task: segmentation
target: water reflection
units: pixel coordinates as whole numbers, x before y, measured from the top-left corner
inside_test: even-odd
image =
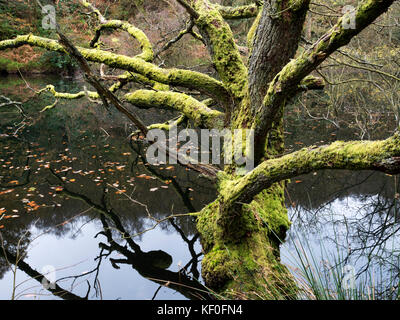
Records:
[[[328,170],[297,178],[287,189],[287,203],[291,220],[293,224],[281,253],[283,259],[289,266],[298,267],[300,261],[296,249],[300,248],[311,262],[314,268],[330,275],[337,270],[343,273],[347,265],[354,269],[356,285],[368,287],[373,285],[374,288],[364,289],[376,298],[394,299],[398,298],[399,280],[399,243],[399,196],[398,191],[400,186],[398,176],[391,176],[374,172],[360,172],[332,171]]]
[[[52,103],[52,97],[35,97],[19,78],[1,79],[0,91],[10,97],[23,102],[26,118],[16,109],[0,110],[0,116],[0,229],[4,249],[0,249],[0,299],[9,299],[16,284],[15,297],[21,299],[73,298],[80,299],[203,299],[212,298],[201,284],[200,270],[201,252],[193,217],[184,214],[197,211],[216,197],[214,187],[196,173],[179,166],[148,166],[143,156],[143,146],[128,137],[133,129],[119,114],[83,100],[60,103],[55,109],[45,113],[38,112],[45,106]],[[388,287],[397,287],[398,279],[398,214],[399,184],[398,177],[369,172],[327,171],[295,178],[287,187],[286,200],[293,226],[282,249],[282,259],[289,265],[293,262],[288,259],[297,241],[307,242],[322,260],[321,247],[333,252],[339,247],[344,263],[353,264],[360,278],[369,269],[384,265],[382,280]],[[338,130],[327,123],[305,121],[289,115],[286,131],[288,149],[295,149],[304,145],[328,143],[338,138],[345,140],[353,136],[350,129]],[[78,91],[80,85],[69,80],[35,78],[28,81],[33,86],[42,87],[50,81],[60,91]],[[58,287],[50,295],[41,285],[43,275],[42,267],[50,264],[56,268]],[[174,117],[173,112],[148,110],[141,116],[147,123],[164,121]],[[18,137],[13,136],[16,126],[25,120],[26,126],[19,131]],[[12,270],[18,257],[18,270],[15,282]],[[382,132],[377,132],[377,138],[388,134],[388,128],[382,126]]]
[[[215,197],[215,192],[208,182],[198,178],[197,174],[178,166],[148,167],[143,160],[143,148],[128,138],[131,129],[116,113],[107,114],[97,106],[83,101],[65,103],[57,107],[51,114],[37,112],[50,101],[31,97],[24,104],[31,124],[16,137],[12,136],[16,114],[1,117],[1,144],[0,169],[1,184],[0,207],[5,209],[1,223],[4,248],[1,263],[0,275],[4,276],[9,268],[5,258],[12,264],[17,258],[20,269],[37,281],[42,282],[42,275],[31,272],[35,269],[40,270],[44,264],[56,264],[45,256],[40,257],[47,263],[30,264],[36,257],[30,258],[36,246],[47,247],[44,235],[60,243],[56,255],[67,256],[71,253],[63,247],[63,241],[68,238],[75,238],[75,245],[84,247],[95,239],[99,252],[86,267],[93,271],[69,275],[57,274],[58,279],[74,289],[58,288],[54,292],[66,298],[119,298],[100,289],[103,282],[111,282],[116,272],[123,272],[126,283],[141,283],[140,277],[148,279],[157,285],[151,294],[148,289],[152,285],[144,284],[145,289],[138,289],[121,296],[125,299],[133,298],[151,299],[156,291],[158,297],[172,299],[179,298],[201,299],[209,298],[200,282],[199,263],[201,252],[193,217],[183,214],[197,211]],[[1,285],[0,293],[2,298],[11,297],[12,284]],[[146,248],[153,241],[142,242],[146,235],[154,239],[166,237],[163,244],[158,243],[152,248]],[[64,260],[66,265],[57,267],[62,269],[93,253],[84,250],[77,260]],[[57,82],[60,90],[74,90],[63,82]],[[105,259],[114,270],[102,271]],[[91,281],[79,288],[74,285],[79,281],[84,283],[91,277]],[[86,235],[88,229],[96,231],[91,240]],[[34,291],[38,298],[37,291],[43,293],[39,285]],[[159,290],[158,285],[164,286],[170,290]],[[136,273],[128,272],[126,266],[134,269]],[[163,115],[156,112],[154,117],[159,118]],[[2,282],[10,281],[9,275]],[[173,214],[177,217],[165,219]]]

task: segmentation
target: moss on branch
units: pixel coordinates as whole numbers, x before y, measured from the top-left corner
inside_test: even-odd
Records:
[[[37,93],[39,94],[45,91],[47,91],[51,93],[55,98],[60,99],[78,99],[87,96],[92,99],[98,99],[100,98],[98,93],[97,92],[89,91],[82,91],[75,93],[68,93],[58,92],[56,91],[54,86],[52,85],[48,85],[44,88],[42,89]]]
[[[153,81],[148,79],[142,75],[130,72],[127,72],[115,77],[118,81],[109,87],[109,91],[113,93],[117,92],[120,89],[128,83],[131,82],[153,86],[154,88],[165,89],[163,86],[166,86]],[[48,85],[37,93],[39,94],[45,91],[49,92],[57,99],[78,99],[87,97],[90,99],[97,100],[101,99],[97,91],[82,90],[76,93],[68,93],[60,92],[56,91],[54,85]],[[47,110],[52,108],[44,108]]]
[[[261,7],[254,3],[254,4],[245,5],[241,6],[224,6],[216,4],[215,7],[220,13],[224,19],[244,19],[256,17]]]
[[[287,155],[278,158],[267,160],[262,163],[244,177],[226,182],[225,188],[229,193],[221,194],[221,201],[226,204],[227,208],[251,202],[255,196],[265,189],[270,187],[273,183],[315,171],[325,169],[369,170],[375,170],[390,173],[400,173],[400,134],[396,133],[386,140],[374,141],[354,141],[346,142],[338,141],[326,146],[305,148]]]
[[[216,110],[211,109],[199,101],[183,93],[160,91],[142,90],[138,90],[125,96],[125,100],[140,108],[149,108],[153,107],[158,108],[169,108],[174,109],[180,112],[188,118],[192,120],[196,126],[206,128],[223,128],[224,122],[224,114]]]
[[[76,47],[86,60],[93,62],[103,63],[109,66],[137,73],[151,80],[165,84],[184,87],[189,89],[198,90],[208,95],[225,104],[230,100],[230,94],[223,84],[219,81],[207,75],[194,71],[178,69],[162,69],[153,64],[136,57],[130,57],[96,49],[91,49]],[[58,43],[58,41],[31,35],[20,35],[13,39],[0,41],[0,50],[4,50],[10,48],[16,48],[26,44],[43,48],[52,51],[65,53],[63,46]]]
[[[247,45],[249,50],[249,54],[251,54],[253,46],[255,36],[256,32],[257,29],[262,16],[262,6],[256,17],[247,35]]]
[[[159,123],[153,124],[149,126],[148,127],[149,130],[155,129],[159,129],[167,131],[171,130],[174,127],[176,127],[183,123],[188,118],[184,115],[181,115],[180,117],[174,120],[171,120],[164,123]]]
[[[247,69],[244,64],[237,46],[234,40],[233,34],[228,24],[223,18],[218,9],[207,0],[200,0],[195,2],[195,9],[199,14],[199,18],[194,21],[207,44],[212,60],[221,79],[234,98],[241,100],[245,95],[247,91]]]
[[[203,209],[198,216],[197,227],[201,235],[201,241],[205,254],[202,264],[202,274],[207,286],[225,294],[232,294],[249,290],[261,290],[261,286],[270,285],[272,289],[271,298],[289,298],[295,295],[296,287],[288,272],[279,260],[279,243],[285,239],[285,235],[290,225],[284,205],[284,180],[299,175],[323,169],[377,170],[392,173],[400,173],[400,133],[396,134],[386,140],[380,141],[368,141],[336,142],[328,146],[306,148],[285,156],[265,161],[242,178],[221,172],[218,176],[219,197],[212,203]]]
[[[334,27],[329,31],[310,48],[295,59],[291,60],[275,77],[270,83],[266,94],[261,105],[255,113],[255,117],[252,128],[255,130],[255,140],[258,142],[255,151],[256,161],[260,160],[263,154],[265,147],[265,142],[274,122],[278,120],[280,108],[297,93],[301,81],[314,70],[330,55],[339,48],[349,43],[353,37],[357,35],[390,7],[394,0],[364,0],[359,5],[356,11],[356,28],[345,28],[342,20],[347,18],[345,17],[340,18]]]
[[[154,56],[153,48],[148,38],[144,33],[144,32],[131,24],[127,22],[118,20],[110,20],[105,23],[101,24],[100,26],[96,28],[95,32],[95,36],[92,40],[90,44],[91,47],[95,47],[100,37],[102,31],[106,29],[119,29],[123,30],[127,32],[134,38],[139,42],[142,53],[134,57],[139,58],[149,62],[153,60]]]

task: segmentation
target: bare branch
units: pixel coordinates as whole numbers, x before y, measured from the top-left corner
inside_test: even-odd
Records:
[[[115,108],[119,111],[127,116],[137,128],[141,130],[143,134],[147,134],[148,131],[147,128],[139,118],[131,112],[126,109],[115,95],[101,84],[97,78],[93,73],[85,58],[81,54],[78,50],[58,29],[57,32],[60,38],[60,43],[71,56],[78,62],[85,74],[85,76],[88,82],[95,87],[103,102],[107,107],[107,99],[115,106]]]

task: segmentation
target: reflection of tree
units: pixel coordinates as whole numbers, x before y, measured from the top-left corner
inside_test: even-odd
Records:
[[[13,264],[28,275],[28,276],[37,281],[41,284],[46,284],[46,290],[47,290],[57,297],[67,300],[87,300],[87,294],[86,297],[81,297],[71,292],[60,287],[57,283],[53,283],[43,274],[39,272],[34,269],[28,264],[22,258],[6,249],[6,246],[2,246],[0,249],[0,256],[2,259],[7,261],[6,264],[8,270],[8,263]]]
[[[195,234],[190,240],[172,218],[170,220],[171,225],[175,228],[187,245],[192,258],[179,272],[173,272],[166,269],[172,264],[172,257],[168,254],[160,250],[155,251],[143,252],[138,244],[134,242],[130,234],[125,228],[119,216],[115,211],[109,199],[109,193],[108,188],[104,187],[101,197],[100,203],[94,202],[91,198],[84,194],[80,194],[71,190],[64,184],[64,193],[75,198],[79,198],[95,209],[99,212],[104,231],[98,232],[107,238],[108,244],[100,243],[102,251],[98,257],[108,256],[114,252],[117,252],[125,257],[121,259],[114,259],[110,258],[110,261],[115,268],[119,269],[118,264],[129,264],[144,277],[178,291],[190,299],[199,298],[207,298],[208,294],[205,287],[198,281],[199,277],[198,264],[201,253],[196,253],[194,247],[195,242],[198,240],[199,234]],[[130,249],[118,243],[125,240]],[[62,181],[52,169],[49,171],[62,182]],[[102,254],[103,250],[109,251],[107,254]],[[193,279],[188,275],[193,274]],[[115,240],[117,236],[120,240]]]
[[[98,216],[95,212],[106,214],[109,209],[120,220],[107,220],[113,237],[131,244],[130,248],[135,247],[128,235],[142,233],[148,221],[146,209],[127,201],[120,195],[116,195],[108,185],[126,179],[136,178],[133,187],[127,190],[127,194],[134,192],[135,196],[148,206],[154,217],[161,220],[170,214],[171,209],[179,213],[194,212],[194,208],[201,208],[203,203],[208,202],[214,198],[214,189],[205,181],[194,179],[193,173],[177,166],[173,171],[161,171],[156,167],[148,167],[136,156],[136,152],[126,143],[125,137],[128,133],[120,127],[113,128],[115,122],[121,122],[115,114],[105,116],[94,107],[74,106],[76,112],[70,113],[71,105],[56,110],[57,116],[51,117],[39,113],[33,124],[18,137],[1,137],[1,156],[9,164],[0,167],[0,191],[14,189],[13,193],[0,195],[0,207],[6,207],[8,215],[12,208],[18,210],[19,218],[2,220],[5,246],[9,252],[15,254],[14,248],[23,234],[34,226],[38,233],[50,233],[58,237],[62,237],[74,230],[81,230],[78,224],[84,224]],[[172,273],[162,268],[152,275],[147,276],[162,279],[157,283],[164,284],[180,277],[191,281],[188,285],[200,288],[199,282],[190,278],[199,279],[198,265],[201,254],[195,252],[194,246],[198,238],[192,217],[182,217],[160,224],[162,229],[178,233],[187,244],[192,258],[178,273]],[[130,259],[135,256],[136,261],[141,261],[136,267],[140,269],[142,262],[155,261],[161,256],[170,258],[167,254],[141,253],[140,246],[130,252]],[[154,202],[155,193],[148,192],[153,185],[166,185],[164,181],[171,181],[167,189],[161,189]],[[27,204],[22,201],[24,197],[41,205],[37,211],[29,212]],[[32,113],[38,109],[38,101],[28,101],[27,112]],[[0,256],[0,276],[10,269]],[[94,181],[100,168],[104,170],[100,186]],[[127,170],[119,171],[107,165],[113,163],[126,166]],[[154,178],[149,181],[135,177],[144,172]],[[33,239],[27,234],[25,247],[21,245],[21,253],[25,248],[29,254],[28,244]],[[84,176],[72,173],[93,171],[97,174]],[[98,256],[99,264],[91,274],[98,271],[104,254]],[[109,135],[105,141],[104,133],[97,128],[104,127]],[[55,192],[56,186],[63,186],[65,192]],[[188,187],[196,189],[194,198],[190,191]],[[81,279],[81,275],[69,277],[73,279]],[[76,179],[77,183],[67,183],[72,179]],[[8,184],[14,180],[18,180],[18,184]],[[124,157],[123,153],[135,154]],[[159,113],[155,113],[154,117],[161,117]],[[190,296],[188,288],[184,294]],[[62,171],[68,167],[72,168],[67,171]],[[95,282],[93,288],[98,289]],[[86,121],[89,116],[92,121]],[[74,126],[74,130],[67,129]],[[110,147],[104,148],[107,143]],[[48,165],[53,172],[49,171]]]
[[[91,176],[84,177],[72,173],[72,169],[59,177],[79,180],[74,187],[82,193],[90,194],[96,202],[101,201],[95,196],[101,193],[101,187],[96,186],[95,180],[98,170],[104,168],[103,180],[113,184],[116,180],[123,184],[127,176],[134,178],[148,168],[136,162],[132,170],[117,171],[114,167],[108,167],[108,163],[118,163],[129,168],[132,157],[121,155],[125,152],[132,152],[125,140],[125,131],[117,128],[110,129],[116,120],[115,114],[111,117],[100,116],[96,112],[96,108],[79,109],[71,115],[67,108],[73,107],[68,105],[65,109],[61,108],[57,109],[57,117],[53,117],[49,120],[45,114],[40,114],[34,125],[29,128],[29,133],[23,131],[21,139],[26,139],[26,144],[13,138],[2,140],[10,148],[1,150],[2,157],[10,160],[11,164],[6,167],[1,167],[0,182],[5,189],[14,188],[13,203],[9,197],[1,197],[0,207],[13,207],[24,213],[24,207],[20,200],[27,195],[27,188],[35,187],[37,192],[28,199],[47,205],[40,208],[41,220],[36,224],[40,228],[45,228],[66,217],[67,211],[53,206],[57,204],[63,208],[67,207],[72,211],[80,212],[81,208],[81,202],[71,199],[59,197],[54,198],[47,193],[54,191],[44,185],[48,179],[47,170],[43,169],[43,164],[51,163],[56,170],[62,170],[67,167],[73,167],[75,171],[87,171],[96,172]],[[127,186],[127,192],[134,190],[142,202],[146,203],[157,218],[164,216],[169,213],[171,206],[178,212],[188,212],[187,205],[182,200],[189,200],[188,186],[195,188],[190,182],[194,180],[192,173],[180,168],[173,171],[176,178],[165,176],[172,181],[169,189],[162,189],[157,194],[158,201],[154,201],[154,194],[149,192],[152,183],[158,180],[144,180],[136,179],[133,187]],[[123,216],[124,223],[130,224],[129,228],[133,231],[140,232],[143,228],[143,219],[147,216],[143,210],[123,201],[119,197],[110,195],[110,199],[116,211]],[[213,189],[208,187],[206,183],[199,183],[193,203],[196,208],[200,207],[202,203],[209,202],[213,197]],[[181,196],[175,193],[175,186],[179,182],[186,195],[185,199],[177,199]],[[106,128],[110,135],[105,143],[103,133],[98,131],[98,126]],[[59,236],[68,231],[69,224],[54,230]],[[192,233],[195,232],[194,224],[190,223],[182,226]],[[26,188],[18,192],[21,197],[17,200],[14,195],[17,191],[16,186]],[[13,180],[18,180],[21,185],[8,184]],[[19,171],[29,165],[29,169],[19,174]],[[68,130],[67,126],[75,126],[75,130]],[[91,121],[81,120],[90,116]],[[18,219],[29,219],[25,215]],[[70,158],[77,159],[71,164]],[[102,148],[107,143],[110,148]],[[29,174],[30,180],[24,179]],[[37,198],[40,193],[44,198]],[[99,146],[94,149],[90,146]],[[110,173],[109,168],[115,171]],[[91,128],[90,123],[96,127]],[[28,221],[23,222],[28,225]]]
[[[173,272],[166,269],[172,264],[172,257],[168,254],[160,250],[146,252],[142,251],[139,245],[134,242],[130,235],[125,229],[119,217],[114,211],[107,197],[109,192],[105,188],[101,197],[101,203],[96,203],[87,196],[69,190],[65,188],[64,193],[82,200],[100,213],[99,217],[104,230],[98,233],[96,237],[101,234],[106,237],[107,243],[100,242],[101,251],[97,259],[99,260],[96,269],[81,275],[66,277],[57,281],[58,282],[67,278],[72,278],[76,279],[96,272],[96,277],[93,286],[96,290],[98,289],[97,276],[99,272],[103,258],[109,256],[115,252],[119,253],[118,259],[109,258],[114,268],[119,269],[119,264],[129,264],[144,277],[161,285],[166,286],[179,292],[190,299],[202,299],[209,298],[207,290],[199,281],[198,260],[201,254],[196,253],[194,249],[194,245],[198,238],[198,233],[191,239],[187,238],[184,232],[171,220],[171,224],[177,231],[188,245],[189,251],[192,256],[191,260],[182,269],[177,272]],[[21,258],[17,258],[13,251],[16,251],[15,244],[26,247],[29,243],[29,237],[25,236],[23,243],[19,242],[18,234],[13,233],[9,235],[7,230],[5,234],[8,240],[4,242],[3,250],[0,255],[12,263],[18,259],[17,267],[33,279],[41,283],[45,276],[36,271]],[[89,295],[91,288],[90,284],[86,297],[82,298],[69,291],[62,289],[57,283],[55,288],[51,288],[47,289],[53,294],[64,299],[86,299]],[[4,272],[10,267],[5,263]],[[119,244],[125,241],[127,245]],[[22,247],[18,249],[22,253]],[[21,227],[20,232],[24,231]],[[189,275],[192,274],[193,278]]]
[[[20,256],[26,256],[27,252],[26,251],[29,241],[30,234],[26,232],[26,229],[20,228],[22,229],[12,230],[4,229],[6,230],[1,230],[0,235],[0,245],[2,248],[6,248],[10,255],[16,255],[18,251]],[[2,279],[4,275],[9,269],[7,262],[4,258],[5,258],[4,254],[0,254],[0,279]],[[16,261],[14,258],[12,261]]]
[[[299,178],[303,182],[290,185],[288,189],[290,200],[294,206],[291,210],[291,215],[294,222],[294,228],[289,237],[289,246],[292,246],[297,237],[301,237],[301,243],[307,242],[322,241],[326,244],[322,247],[330,247],[339,254],[340,258],[337,263],[356,265],[357,276],[360,281],[368,282],[367,277],[374,278],[377,283],[375,289],[375,294],[381,297],[396,297],[400,274],[400,266],[398,258],[400,251],[398,234],[400,230],[399,215],[398,191],[400,186],[397,176],[389,177],[382,174],[366,172],[357,175],[347,172],[332,172],[328,171]],[[315,250],[320,250],[316,245]],[[319,243],[319,248],[323,244]]]
[[[28,142],[20,138],[13,136],[8,136],[0,138],[0,145],[6,152],[6,156],[9,155],[14,158],[15,158],[14,163],[16,168],[21,168],[18,170],[9,171],[1,170],[0,172],[1,176],[0,183],[0,187],[5,189],[9,188],[22,187],[28,185],[30,182],[31,175],[30,162],[29,151],[30,153],[30,147]],[[11,184],[8,182],[13,180],[18,182]]]
[[[300,176],[288,186],[287,191],[288,195],[287,199],[288,205],[301,207],[302,209],[315,210],[326,206],[337,199],[344,199],[350,196],[360,198],[370,197],[377,194],[390,199],[395,195],[396,185],[391,182],[387,175],[375,172],[366,171],[352,172],[341,170],[334,171],[332,170],[326,170],[314,174],[308,175]]]
[[[137,244],[130,238],[125,238],[131,250],[126,247],[119,244],[114,240],[108,224],[106,216],[102,215],[100,216],[105,231],[101,234],[105,235],[109,244],[108,245],[101,243],[101,247],[107,249],[110,253],[117,252],[124,257],[116,259],[110,258],[113,267],[119,269],[119,264],[125,264],[130,265],[144,277],[155,282],[175,290],[190,299],[201,299],[210,298],[206,288],[197,280],[190,277],[184,268],[177,272],[166,270],[172,262],[172,257],[168,254],[160,250],[155,251],[143,252]],[[192,265],[191,272],[198,277],[199,274],[197,268],[196,270],[198,255],[191,251],[194,255],[186,267]],[[123,235],[126,231],[118,229]],[[112,219],[115,224],[115,217]],[[193,239],[197,239],[196,235]]]

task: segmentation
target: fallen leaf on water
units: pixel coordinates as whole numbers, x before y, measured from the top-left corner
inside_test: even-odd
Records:
[[[14,191],[14,189],[11,189],[7,190],[0,192],[0,195],[6,194],[10,193]]]
[[[156,179],[151,176],[145,175],[147,174],[143,174],[136,177],[141,178],[143,178],[147,180],[152,179]]]
[[[5,211],[6,213],[6,209],[5,208],[1,208],[0,210],[0,214],[4,213]]]
[[[303,181],[301,180],[296,180],[295,183],[301,183]]]
[[[126,192],[126,190],[119,190],[115,193],[118,194],[122,194]]]
[[[159,189],[156,187],[155,188],[151,188],[150,191],[151,192],[153,192]]]
[[[0,225],[0,229],[3,229],[4,227],[4,225]]]

